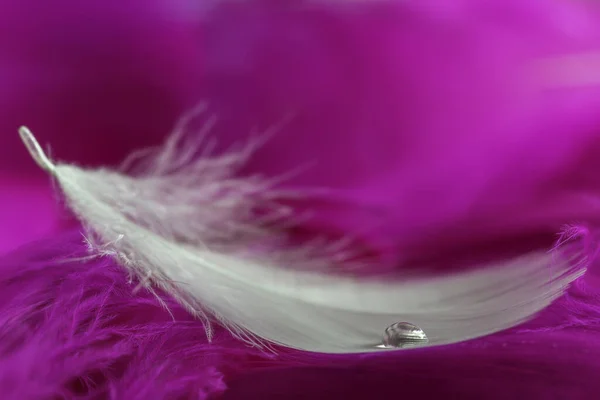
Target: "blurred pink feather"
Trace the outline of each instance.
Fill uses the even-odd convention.
[[[299,117],[261,150],[248,167],[248,171],[275,175],[307,163],[313,167],[284,183],[292,189],[323,189],[320,195],[296,207],[313,213],[305,228],[312,232],[355,233],[392,264],[428,253],[523,235],[550,235],[550,243],[563,224],[578,221],[597,222],[598,183],[587,178],[596,166],[600,140],[597,130],[600,119],[600,80],[575,86],[548,79],[542,68],[559,68],[560,56],[600,52],[600,18],[582,5],[553,2],[542,6],[534,2],[458,2],[451,11],[436,6],[446,2],[377,2],[335,3],[338,10],[333,12],[331,2],[314,2],[303,8],[261,1],[224,4],[211,18],[207,28],[206,90],[225,126],[217,131],[224,144],[256,125],[265,126],[287,112],[295,111]]]

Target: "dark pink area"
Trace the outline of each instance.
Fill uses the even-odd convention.
[[[59,209],[56,196],[51,187],[46,176],[42,176],[35,179],[30,177],[6,176],[0,175],[0,185],[2,192],[0,199],[0,220],[2,224],[0,231],[0,255],[32,240],[36,240],[55,232],[61,224]]]

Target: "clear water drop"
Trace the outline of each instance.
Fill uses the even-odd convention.
[[[428,343],[428,339],[424,331],[415,325],[407,322],[398,322],[400,323],[395,323],[386,328],[382,343],[379,347],[384,348],[402,348],[417,347],[425,345]]]

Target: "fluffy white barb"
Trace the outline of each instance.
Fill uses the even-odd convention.
[[[398,322],[409,322],[426,332],[429,346],[463,341],[510,328],[532,317],[564,292],[570,283],[584,272],[577,262],[560,252],[536,252],[456,275],[392,280],[358,279],[331,273],[332,250],[275,251],[257,246],[277,237],[265,227],[274,221],[286,219],[288,210],[275,204],[276,194],[270,190],[272,183],[253,178],[236,178],[235,171],[250,154],[252,147],[217,156],[199,154],[199,143],[185,144],[183,138],[184,122],[161,149],[147,157],[144,175],[132,176],[106,169],[88,170],[72,165],[51,163],[27,127],[20,128],[20,135],[37,163],[58,181],[67,203],[87,229],[91,248],[103,255],[112,255],[148,288],[162,288],[205,322],[210,337],[210,320],[216,320],[242,339],[265,348],[275,344],[308,351],[330,353],[350,353],[388,351],[389,346],[382,346],[385,329]]]

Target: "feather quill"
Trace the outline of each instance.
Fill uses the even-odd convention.
[[[210,339],[212,321],[217,321],[243,340],[269,350],[273,344],[307,351],[327,353],[352,353],[389,351],[382,343],[385,329],[395,323],[405,321],[420,327],[428,337],[428,345],[448,344],[483,336],[509,328],[529,319],[564,293],[570,283],[584,272],[581,256],[557,249],[532,253],[450,276],[424,276],[401,280],[356,278],[331,274],[330,258],[310,252],[254,252],[248,250],[262,238],[270,239],[263,222],[284,217],[290,213],[283,207],[276,206],[276,194],[270,190],[273,183],[254,178],[237,178],[234,172],[251,153],[252,147],[217,156],[202,155],[197,161],[198,145],[181,146],[185,120],[161,149],[150,158],[145,174],[133,176],[107,169],[91,170],[50,161],[30,131],[23,126],[18,132],[36,162],[56,179],[69,206],[86,228],[91,248],[100,254],[113,256],[148,288],[158,287],[173,296],[192,313],[204,321]],[[258,217],[252,212],[257,208],[271,210]]]

